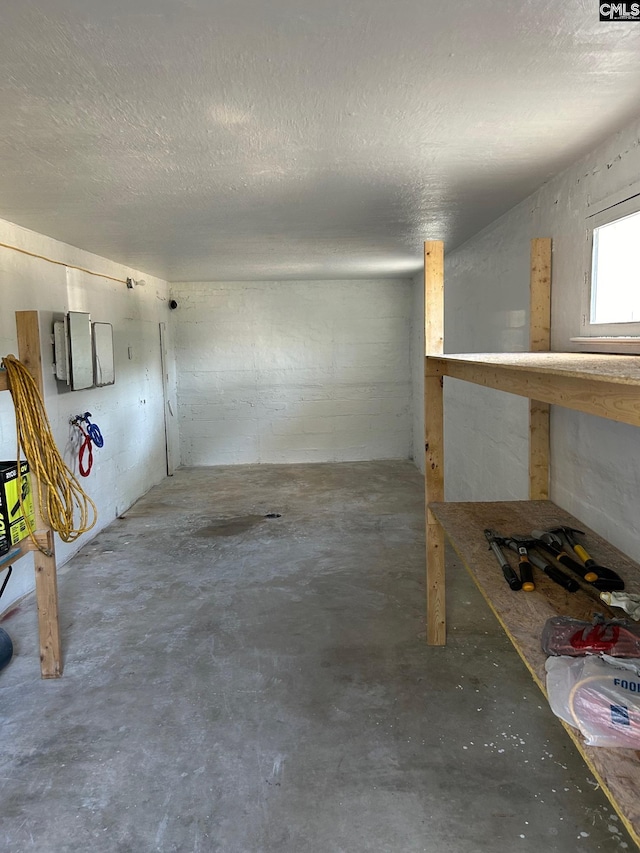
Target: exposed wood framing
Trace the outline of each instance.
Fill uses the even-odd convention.
[[[19,359],[27,368],[35,381],[41,396],[44,396],[39,324],[38,311],[17,311],[16,319]]]
[[[443,417],[443,378],[440,370],[428,362],[429,366],[425,375],[425,476],[427,573],[426,582],[427,604],[427,642],[431,645],[444,645],[446,641],[446,601],[444,531],[429,507],[432,502],[444,501],[444,468],[443,445],[444,432]]]
[[[493,556],[487,551],[483,531],[487,527],[495,527],[506,532],[523,531],[559,523],[588,529],[547,500],[505,503],[444,504],[442,393],[444,375],[523,396],[533,401],[530,412],[530,492],[540,498],[548,489],[548,404],[555,404],[640,427],[640,360],[635,357],[549,352],[549,291],[551,246],[549,240],[534,240],[531,253],[531,352],[460,355],[427,354],[425,369],[425,400],[427,531],[427,639],[431,645],[446,643],[444,610],[445,588],[443,537],[445,533],[475,579],[487,601],[544,693],[544,659],[539,642],[541,628],[548,616],[561,612],[590,618],[594,603],[591,593],[580,592],[570,597],[546,578],[537,579],[536,591],[517,597],[504,582]],[[640,812],[637,795],[639,773],[636,752],[587,747],[576,729],[565,727],[636,842],[640,845]],[[640,568],[590,531],[588,537],[602,564],[621,567],[630,592],[640,592]]]
[[[36,526],[38,542],[46,543],[47,555],[37,550],[34,551],[34,562],[40,645],[41,674],[43,678],[58,678],[62,672],[62,663],[59,622],[56,565],[54,537],[49,527],[48,519],[43,518],[38,501],[34,500]],[[38,311],[16,311],[16,319],[19,359],[29,370],[43,396],[43,380]],[[20,544],[22,553],[32,549],[31,542],[26,541]],[[32,473],[32,490],[37,494],[38,486]],[[46,492],[43,499],[46,506]]]
[[[530,351],[535,352],[549,351],[550,347],[551,295],[551,261],[552,243],[550,238],[536,238],[531,241],[530,270]]]
[[[427,640],[429,644],[442,645],[446,640],[444,537],[444,530],[428,508],[431,501],[444,501],[443,433],[443,396],[442,377],[440,369],[436,368],[425,374],[424,390],[425,422],[425,524],[427,546],[427,570],[426,585],[427,607]],[[427,241],[424,246],[425,339],[425,350],[427,354],[439,354],[443,353],[444,305],[444,245],[442,241]]]
[[[496,360],[491,363],[473,362],[470,357],[449,355],[432,358],[447,376],[572,409],[624,423],[640,426],[640,396],[637,383],[631,381],[627,384],[618,379],[609,381],[600,374],[572,374],[570,365],[565,373],[542,373],[534,363],[528,369],[521,360],[517,366],[509,365],[510,354],[505,354],[501,365]],[[561,360],[560,354],[555,354],[557,361]]]
[[[552,247],[550,238],[536,238],[531,241],[530,274],[530,350],[536,352],[550,350],[551,302],[551,253]],[[547,499],[549,495],[549,447],[550,405],[532,398],[529,402],[529,496],[531,500]]]
[[[544,529],[559,524],[579,527],[587,532],[587,540],[598,561],[605,565],[614,565],[624,575],[629,592],[640,593],[640,567],[574,517],[549,501],[445,503],[432,505],[432,511],[439,519],[451,544],[469,572],[539,687],[546,696],[545,671],[545,657],[540,644],[540,637],[545,621],[552,616],[567,615],[589,622],[595,606],[600,608],[602,603],[583,591],[569,594],[541,573],[536,574],[536,592],[523,594],[512,592],[504,581],[493,554],[487,550],[483,529],[493,526],[502,531],[526,531],[535,527]],[[634,840],[640,844],[640,800],[637,795],[640,785],[640,766],[636,752],[628,749],[608,749],[587,746],[577,729],[565,725],[566,730],[594,775],[611,801]],[[516,565],[515,555],[507,552],[512,558],[512,566]]]
[[[427,241],[424,245],[424,278],[425,300],[425,354],[439,354],[443,353],[444,327],[444,243],[440,241]]]

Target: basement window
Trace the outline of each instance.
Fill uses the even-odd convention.
[[[582,337],[572,339],[584,349],[609,352],[640,352],[640,193],[619,201],[611,199],[587,218],[588,269],[585,278],[585,296],[582,315]]]

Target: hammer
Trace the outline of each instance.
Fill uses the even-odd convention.
[[[599,590],[611,591],[624,589],[624,582],[614,571],[598,566],[598,572],[594,571],[593,567],[587,568],[570,557],[564,547],[563,539],[557,534],[562,533],[566,536],[566,530],[573,532],[574,528],[559,526],[547,531],[534,530],[531,535],[537,540],[539,545],[553,555],[556,560],[570,569]]]
[[[624,590],[624,582],[616,572],[609,568],[598,565],[595,560],[591,559],[585,549],[575,543],[574,533],[578,533],[583,534],[583,531],[567,526],[560,526],[554,530],[562,535],[567,543],[585,563],[585,568],[597,575],[597,579],[592,583],[596,588],[603,591]]]
[[[558,534],[563,528],[554,528],[548,531],[536,530],[532,531],[532,535],[537,541],[539,546],[551,554],[562,564],[566,566],[585,580],[589,582],[595,582],[598,578],[597,573],[589,571],[581,564],[572,559],[565,549],[563,541]]]
[[[574,534],[578,533],[584,535],[584,531],[579,530],[568,526],[564,526],[558,528],[569,545],[583,562],[586,568],[596,573],[599,580],[621,585],[601,587],[604,590],[611,591],[615,589],[620,590],[624,588],[624,583],[616,572],[609,568],[598,565],[594,559],[592,559],[584,547],[577,543]]]

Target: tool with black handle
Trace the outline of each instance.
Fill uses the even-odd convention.
[[[536,541],[529,537],[513,535],[504,542],[508,547],[517,552],[519,548],[523,545],[527,548],[528,552],[528,558],[531,564],[546,574],[550,579],[570,593],[576,592],[580,587],[579,583],[559,569],[549,564],[538,555],[533,553],[529,549],[535,547]]]
[[[493,552],[502,570],[504,576],[510,588],[514,591],[522,590],[522,583],[504,555],[500,546],[504,541],[504,537],[500,537],[493,529],[485,529],[484,533],[490,548]]]
[[[537,547],[544,549],[549,553],[560,563],[599,590],[612,591],[624,589],[624,582],[613,570],[607,570],[608,576],[600,578],[596,572],[587,568],[570,557],[565,549],[563,541],[556,532],[549,531],[533,530],[532,535],[537,541]]]
[[[548,552],[557,560],[578,575],[589,582],[597,581],[597,574],[588,570],[581,564],[571,558],[564,548],[564,545],[559,535],[551,531],[533,530],[531,535],[537,541],[537,546]]]
[[[584,535],[583,531],[567,526],[560,526],[551,532],[557,533],[563,537],[569,548],[573,550],[588,570],[597,574],[597,580],[606,582],[606,586],[595,583],[593,585],[605,591],[618,591],[624,589],[624,583],[620,577],[614,570],[597,564],[595,560],[591,558],[586,549],[577,542],[574,534],[577,533]]]
[[[535,585],[533,577],[533,568],[529,558],[527,547],[526,545],[520,542],[516,542],[519,561],[520,578],[522,585],[522,589],[527,592],[535,590]]]

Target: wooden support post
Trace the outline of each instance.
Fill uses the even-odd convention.
[[[551,309],[550,299],[551,283],[551,238],[536,238],[531,241],[530,282],[530,351],[535,352],[550,351],[550,331]],[[546,500],[549,496],[549,443],[550,405],[531,398],[529,405],[529,500]]]
[[[425,416],[425,494],[427,641],[430,645],[444,645],[446,638],[446,614],[444,543],[444,531],[429,508],[430,502],[444,501],[443,414],[443,377],[440,368],[431,365],[426,360],[424,390]],[[442,241],[427,241],[424,246],[425,334],[425,354],[436,355],[443,353],[444,322],[444,245]]]
[[[50,530],[48,535],[51,553],[46,555],[38,550],[34,552],[34,562],[38,616],[41,671],[42,678],[56,678],[62,674],[62,663],[59,622],[56,563],[53,534]],[[40,515],[36,510],[36,523]]]
[[[54,678],[62,675],[62,664],[59,623],[56,564],[54,537],[49,525],[49,519],[42,517],[38,499],[34,500],[36,529],[45,535],[48,553],[46,555],[39,551],[34,551],[34,562],[40,645],[41,674],[43,678]],[[33,377],[42,396],[44,395],[38,311],[21,311],[16,313],[19,357]],[[37,483],[32,479],[32,487],[35,495],[37,491]],[[46,503],[46,490],[42,497]]]
[[[425,375],[425,485],[426,507],[426,549],[427,633],[427,642],[431,645],[444,645],[446,641],[446,616],[444,530],[429,508],[430,503],[444,501],[443,414],[443,376],[439,367],[431,364],[427,359]]]
[[[444,322],[444,245],[442,241],[429,241],[424,243],[424,279],[425,301],[425,355],[443,354]]]

